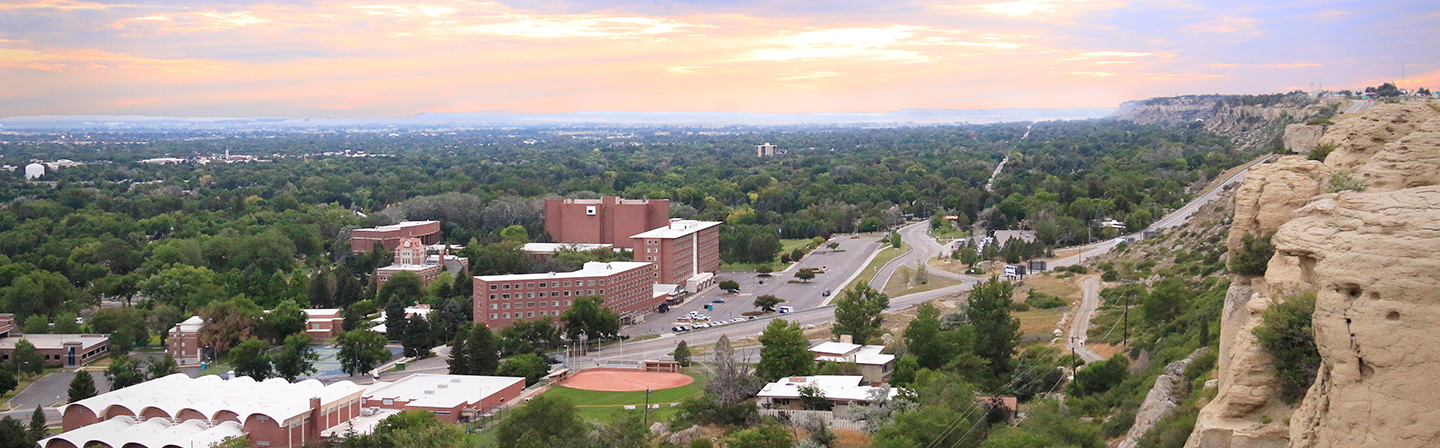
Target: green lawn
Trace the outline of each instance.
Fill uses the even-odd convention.
[[[611,392],[593,391],[574,389],[562,386],[557,386],[546,392],[547,395],[564,397],[569,399],[578,407],[591,407],[604,406],[617,407],[627,405],[642,405],[646,402],[645,391],[625,392]],[[701,373],[691,372],[686,374],[696,379],[691,384],[675,388],[651,391],[649,403],[664,403],[679,402],[686,398],[700,395],[703,391],[703,386],[709,377]]]
[[[721,270],[727,271],[744,272],[753,272],[758,267],[762,265],[769,265],[776,272],[784,270],[787,265],[779,263],[777,253],[777,261],[770,263],[725,263],[721,265]],[[804,246],[813,241],[810,239],[781,239],[782,248],[780,254],[788,254],[798,248],[804,252]]]
[[[879,267],[883,266],[895,258],[903,254],[907,253],[912,249],[906,243],[902,243],[901,248],[896,249],[887,245],[880,252],[869,265],[865,267],[860,275],[850,283],[845,286],[844,290],[850,290],[857,284],[862,281],[872,283]]]

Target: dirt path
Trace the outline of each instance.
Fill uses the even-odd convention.
[[[1098,307],[1100,302],[1100,290],[1101,280],[1098,276],[1088,278],[1082,284],[1083,298],[1072,323],[1069,334],[1070,339],[1068,348],[1072,349],[1079,357],[1087,363],[1105,359],[1084,346],[1092,315]]]

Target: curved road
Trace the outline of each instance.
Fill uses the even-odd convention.
[[[608,347],[586,358],[587,362],[631,362],[649,359],[662,359],[682,339],[692,346],[714,343],[722,334],[728,334],[733,339],[758,335],[775,315],[744,322],[680,335],[664,334],[656,339],[620,344]],[[885,280],[875,285],[875,289],[881,289],[898,266],[918,266],[943,248],[925,233],[929,222],[921,222],[904,227],[900,231],[903,240],[912,246],[912,251],[890,263],[880,273]],[[1242,181],[1252,166],[1267,161],[1268,157],[1255,160],[1214,188],[1153,223],[1145,230],[1157,230],[1174,227],[1182,223],[1192,214],[1218,197],[1225,187]],[[1083,343],[1090,319],[1099,304],[1100,279],[1096,277],[1087,280],[1081,285],[1085,295],[1076,313],[1069,336],[1079,338],[1074,350],[1087,362],[1103,359],[1098,355],[1084,348]],[[930,269],[931,274],[964,281],[962,284],[918,293],[901,295],[890,299],[891,308],[900,309],[969,290],[980,278],[951,273],[937,269]],[[782,315],[785,319],[797,321],[804,325],[817,325],[833,321],[833,304]],[[1087,245],[1082,253],[1054,261],[1049,265],[1056,267],[1078,264],[1082,257],[1092,257],[1106,253],[1117,244],[1118,238]],[[740,358],[758,359],[758,346],[736,349]],[[831,272],[838,277],[841,272]],[[1139,236],[1138,232],[1127,237]]]

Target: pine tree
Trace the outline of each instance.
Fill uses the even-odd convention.
[[[993,276],[989,281],[977,283],[972,290],[966,311],[966,315],[975,330],[975,339],[974,350],[975,354],[989,361],[991,372],[997,380],[1011,372],[1010,360],[1020,339],[1019,322],[1009,314],[1009,306],[1012,302],[1013,286],[1008,282],[1001,282]]]
[[[682,340],[677,343],[677,344],[674,350],[673,355],[674,360],[683,367],[688,367],[691,363],[691,358],[692,354],[686,341]]]
[[[470,336],[471,331],[469,326],[464,326],[458,331],[451,344],[450,351],[450,356],[447,362],[449,369],[449,373],[453,375],[460,375],[469,374],[471,368],[469,360],[469,355],[467,347],[467,340]]]
[[[322,268],[315,273],[313,278],[308,283],[306,293],[311,306],[320,307],[327,307],[332,306],[334,302],[329,284],[331,276],[328,270]]]
[[[471,371],[471,374],[480,375],[494,375],[500,364],[494,335],[488,327],[482,324],[474,326],[471,331],[471,335],[467,343],[467,349]]]
[[[48,433],[46,428],[47,424],[45,415],[41,406],[37,405],[32,415],[27,434],[32,444],[37,442],[45,437]]]

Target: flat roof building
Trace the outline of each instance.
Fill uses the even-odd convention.
[[[277,378],[256,382],[247,377],[225,380],[215,376],[204,376],[193,379],[183,374],[174,374],[69,404],[63,408],[62,427],[66,432],[40,442],[45,448],[79,448],[95,441],[115,447],[132,447],[121,440],[108,438],[110,426],[122,429],[151,424],[152,419],[205,429],[185,434],[181,431],[152,431],[139,446],[153,448],[188,446],[189,436],[233,423],[257,446],[297,448],[316,442],[323,430],[336,426],[359,415],[363,389],[347,380],[325,385],[314,379],[293,383]],[[118,418],[128,418],[128,427],[108,422]]]
[[[606,196],[599,199],[568,199],[554,198],[545,200],[545,228],[554,242],[568,243],[611,244],[618,248],[635,249],[631,236],[652,229],[665,226],[669,219],[669,200],[659,199],[623,199],[616,196]]]
[[[193,316],[177,324],[170,329],[166,342],[167,352],[176,360],[178,364],[183,366],[200,364],[203,360],[202,348],[200,343],[199,334],[206,322],[199,316]]]
[[[880,345],[861,345],[845,342],[826,341],[808,349],[813,352],[817,361],[822,361],[842,363],[853,363],[860,366],[862,379],[870,383],[883,383],[892,375],[895,355],[881,353],[886,346]]]
[[[491,328],[504,328],[517,320],[554,319],[571,306],[576,298],[590,296],[603,297],[605,306],[619,314],[622,319],[632,319],[657,310],[658,305],[664,302],[665,297],[657,297],[653,288],[658,273],[654,262],[588,262],[579,270],[570,272],[479,276],[474,277],[473,300],[475,323],[487,325]]]
[[[402,238],[411,237],[418,238],[426,245],[439,243],[441,238],[440,231],[440,223],[436,221],[405,221],[394,225],[380,226],[374,228],[356,229],[351,230],[351,252],[366,252],[372,250],[377,244],[393,251],[400,243]]]
[[[321,341],[335,336],[343,331],[343,323],[344,319],[341,315],[342,309],[307,309],[303,310],[306,314],[306,334],[310,336],[316,341]]]
[[[633,235],[635,249],[634,260],[658,263],[659,283],[685,285],[687,291],[699,291],[713,283],[720,266],[719,247],[719,227],[722,222],[671,219],[666,225]]]
[[[816,387],[833,406],[833,417],[839,419],[852,419],[850,412],[849,404],[868,405],[870,393],[879,388],[861,384],[864,379],[860,376],[836,375],[820,375],[804,377],[786,377],[764,386],[757,395],[756,404],[763,416],[775,416],[784,411],[804,410],[801,392],[802,387]],[[890,389],[890,397],[898,395],[899,389]]]
[[[521,377],[432,374],[419,373],[411,375],[393,382],[381,382],[367,387],[363,397],[363,407],[374,407],[403,410],[423,410],[433,413],[440,421],[451,423],[470,420],[487,410],[497,408],[507,401],[518,397],[525,387],[525,378]]]

